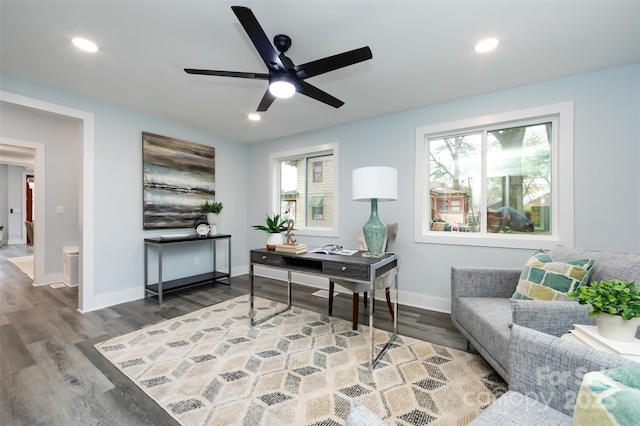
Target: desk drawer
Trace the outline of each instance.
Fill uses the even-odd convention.
[[[323,269],[323,273],[329,275],[337,277],[350,278],[368,281],[369,279],[369,266],[367,265],[339,264],[341,263],[325,263]]]
[[[274,266],[279,267],[281,264],[281,259],[282,259],[281,255],[272,254],[268,253],[251,253],[251,262],[255,264],[260,264]]]

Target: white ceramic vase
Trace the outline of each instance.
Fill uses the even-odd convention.
[[[210,226],[210,230],[209,235],[212,236],[217,235],[217,226],[219,218],[219,214],[215,213],[207,213],[207,219],[208,223]]]
[[[268,236],[266,244],[268,250],[275,250],[276,245],[279,245],[284,243],[284,234],[282,233],[268,233]]]
[[[621,316],[613,315],[606,313],[601,313],[596,316],[597,330],[600,335],[606,338],[622,342],[633,342],[635,338],[637,330],[640,325],[640,318],[634,318],[630,320],[623,320]]]

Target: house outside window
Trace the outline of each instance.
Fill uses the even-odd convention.
[[[277,207],[276,212],[295,221],[296,234],[303,235],[337,236],[338,167],[337,144],[330,144],[303,149],[272,154],[270,158],[272,173],[271,177],[272,199],[272,205]]]
[[[415,240],[419,242],[529,248],[551,247],[557,244],[573,245],[573,201],[573,106],[570,102],[420,128],[416,132],[416,187]]]

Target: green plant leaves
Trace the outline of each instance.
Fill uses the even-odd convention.
[[[265,219],[265,225],[253,225],[252,228],[259,230],[269,233],[278,233],[286,231],[288,228],[287,224],[288,220],[277,213],[272,216],[267,215]]]
[[[210,203],[209,201],[205,201],[205,202],[201,207],[201,211],[204,213],[214,213],[219,214],[223,208],[223,204],[221,202],[217,202],[213,201]]]
[[[590,304],[593,309],[588,315],[595,316],[602,312],[622,316],[623,319],[628,320],[635,318],[640,317],[640,288],[636,287],[636,281],[628,282],[615,279],[609,281],[593,282],[588,286],[579,287],[573,292],[568,293],[569,297],[577,298],[578,303],[585,305]]]

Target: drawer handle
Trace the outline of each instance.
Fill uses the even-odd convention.
[[[342,266],[341,268],[342,272],[346,271],[347,267],[346,266]]]
[[[264,260],[268,258],[266,257],[268,256],[264,255],[262,256],[262,260]]]

